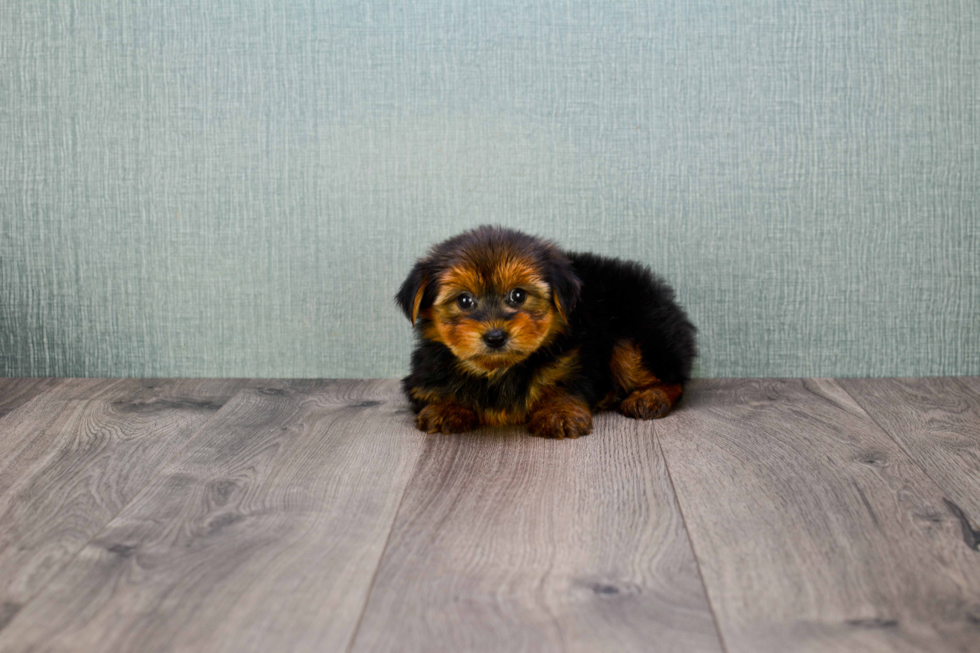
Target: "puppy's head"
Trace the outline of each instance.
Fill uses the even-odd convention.
[[[492,375],[525,359],[561,331],[579,296],[580,282],[572,270],[570,260],[553,244],[515,230],[485,226],[463,233],[433,247],[429,255],[417,261],[395,298],[406,315],[426,338],[442,343],[448,347],[466,370],[477,374]]]

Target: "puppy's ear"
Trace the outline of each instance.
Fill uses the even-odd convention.
[[[431,278],[431,266],[428,260],[420,260],[415,264],[396,295],[395,300],[405,314],[411,321],[414,326],[420,310],[432,302],[432,290],[435,282]]]
[[[578,302],[581,292],[581,281],[574,272],[570,261],[567,257],[559,252],[555,252],[550,258],[548,265],[548,280],[552,293],[552,300],[559,314],[566,320]]]

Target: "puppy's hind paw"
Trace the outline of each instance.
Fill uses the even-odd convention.
[[[633,392],[621,402],[620,407],[621,412],[628,417],[645,420],[661,418],[667,415],[680,394],[679,386],[666,386],[664,387],[653,387],[640,389]],[[671,390],[676,387],[676,391]]]
[[[447,434],[460,433],[472,430],[478,425],[478,417],[474,411],[454,403],[447,402],[426,405],[416,417],[416,425],[419,430],[430,433],[442,433]]]

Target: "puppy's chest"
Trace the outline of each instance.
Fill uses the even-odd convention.
[[[520,424],[526,421],[529,405],[528,380],[523,378],[512,378],[493,381],[483,381],[469,385],[463,392],[462,400],[470,405],[478,413],[482,424],[494,426]]]
[[[576,350],[514,374],[509,374],[499,379],[489,380],[482,380],[474,387],[470,388],[472,394],[467,398],[480,417],[481,423],[488,425],[512,425],[525,423],[529,415],[542,400],[571,378],[578,370],[578,352]]]

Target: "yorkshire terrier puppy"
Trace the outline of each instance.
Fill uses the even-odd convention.
[[[483,425],[526,425],[531,434],[553,438],[574,438],[591,433],[593,412],[613,408],[634,419],[663,418],[680,398],[697,354],[694,328],[669,287],[641,264],[584,253],[566,253],[550,242],[514,230],[485,226],[462,233],[433,247],[427,256],[417,261],[395,298],[415,329],[418,340],[403,387],[415,413],[418,429],[432,433],[461,433]]]

